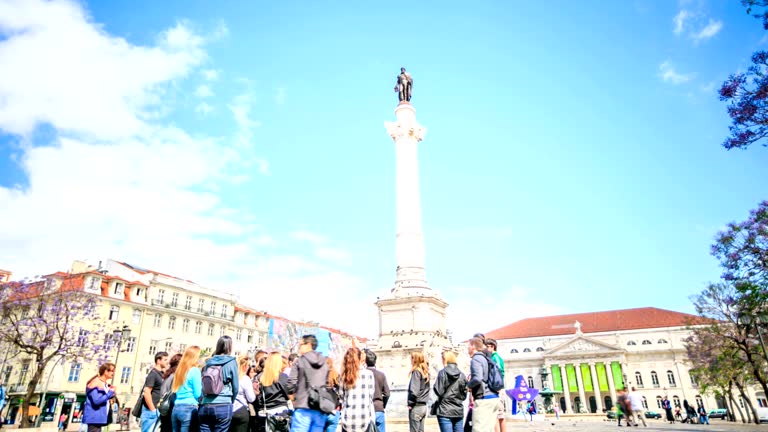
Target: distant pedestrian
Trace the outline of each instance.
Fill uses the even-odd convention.
[[[630,419],[631,415],[629,414],[631,405],[625,390],[622,389],[617,391],[617,400],[616,409],[617,425],[622,426],[621,422],[624,417],[626,417],[626,422],[627,426],[631,426]]]
[[[672,425],[675,421],[672,409],[672,406],[670,402],[667,397],[668,396],[664,396],[662,402],[662,407],[665,411],[666,416],[666,420]]]
[[[629,396],[632,412],[634,419],[634,426],[638,426],[638,417],[642,423],[644,427],[648,427],[645,421],[643,402],[642,397],[637,391],[635,387],[632,387]]]
[[[554,405],[553,406],[553,410],[556,416],[556,419],[559,420],[559,416],[560,408],[557,403]]]
[[[698,407],[699,423],[701,424],[705,424],[709,425],[708,415],[703,405],[700,404]]]
[[[442,358],[444,367],[438,374],[433,389],[437,399],[434,403],[437,404],[436,414],[440,432],[462,432],[463,428],[463,404],[467,397],[467,379],[457,366],[456,355],[450,351],[443,351]]]

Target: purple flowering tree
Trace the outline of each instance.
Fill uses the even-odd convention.
[[[732,74],[722,85],[719,91],[720,100],[728,103],[727,110],[732,122],[729,128],[730,133],[722,145],[729,150],[735,148],[744,149],[768,136],[768,106],[766,102],[768,98],[768,52],[760,50],[753,53],[750,66],[746,72]],[[762,21],[764,29],[768,30],[768,13],[765,9],[768,5],[768,0],[742,0],[742,4],[747,8],[747,12]],[[762,146],[768,146],[767,142],[763,141]]]
[[[722,277],[726,281],[738,281],[751,282],[764,290],[768,285],[768,201],[762,201],[757,208],[750,211],[749,219],[741,222],[732,222],[728,224],[726,229],[718,233],[710,252],[719,260],[724,270]]]
[[[34,282],[13,282],[0,284],[0,342],[11,347],[12,355],[28,356],[33,362],[31,368],[32,376],[27,385],[26,395],[23,397],[21,427],[25,428],[35,426],[30,422],[29,407],[36,388],[40,383],[47,367],[61,359],[73,362],[101,358],[109,351],[114,348],[100,326],[92,325],[99,320],[98,310],[99,303],[98,296],[86,293],[82,290],[82,277],[59,273]]]

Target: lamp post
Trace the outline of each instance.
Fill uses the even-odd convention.
[[[739,321],[747,327],[753,324],[756,330],[758,337],[759,342],[763,352],[764,357],[768,363],[768,353],[765,346],[760,329],[760,325],[765,323],[763,315],[757,315],[754,319],[750,313],[742,313],[738,318]]]
[[[113,330],[113,339],[117,339],[117,351],[115,361],[115,373],[109,385],[114,385],[114,380],[118,370],[118,364],[119,356],[122,350],[122,341],[130,337],[131,331],[128,325],[122,325],[124,327]]]

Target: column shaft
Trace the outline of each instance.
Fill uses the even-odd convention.
[[[569,385],[565,365],[561,364],[560,366],[561,374],[561,379],[563,383],[563,387],[565,403],[566,406],[565,411],[567,413],[572,413],[571,401],[570,394]]]
[[[601,413],[603,410],[603,403],[596,370],[594,361],[589,363],[592,381],[593,385],[593,389],[596,400],[597,413]]]
[[[613,377],[613,372],[611,362],[605,363],[606,367],[606,372],[607,376],[610,395],[612,400],[612,404],[615,406],[617,398],[615,385]]]
[[[587,405],[588,407],[586,399],[584,387],[580,364],[575,365],[575,370],[580,400],[580,405],[579,412],[588,412]]]

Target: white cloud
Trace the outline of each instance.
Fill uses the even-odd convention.
[[[722,29],[723,25],[722,21],[710,19],[707,25],[700,30],[696,33],[691,36],[697,42],[708,39],[714,36]]]
[[[677,15],[673,18],[674,26],[674,33],[679,35],[683,32],[685,24],[686,19],[692,15],[686,10],[684,9],[679,11]]]
[[[213,69],[206,69],[201,72],[206,80],[211,81],[215,81],[217,80],[219,76],[219,72],[217,70]]]
[[[289,237],[295,240],[303,242],[307,242],[316,245],[320,245],[324,244],[328,242],[328,238],[324,235],[304,230],[298,230],[300,231],[295,231],[289,234]]]
[[[208,98],[213,96],[214,94],[212,90],[211,90],[209,86],[202,84],[204,85],[200,85],[194,90],[194,95],[200,98]]]
[[[195,112],[204,116],[209,114],[213,111],[213,107],[212,107],[208,104],[204,102],[200,102],[195,108]]]
[[[261,174],[266,175],[270,175],[268,162],[255,156],[254,137],[256,129],[261,126],[261,123],[251,117],[251,113],[253,106],[253,96],[249,92],[236,96],[228,107],[233,115],[235,123],[239,126],[234,140],[235,148],[252,156],[250,158],[254,163]]]
[[[282,87],[278,88],[277,89],[275,99],[276,104],[281,105],[285,104],[286,98],[286,89]]]
[[[694,74],[682,74],[677,72],[669,61],[664,61],[659,67],[659,77],[665,82],[676,84],[681,84],[690,81],[694,76]]]

